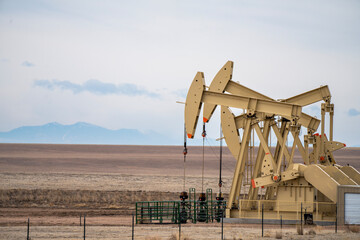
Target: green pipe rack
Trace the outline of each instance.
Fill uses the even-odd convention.
[[[178,224],[179,222],[184,223],[188,220],[193,223],[202,222],[213,222],[215,221],[220,222],[221,218],[222,218],[226,208],[226,201],[222,200],[220,201],[212,199],[212,189],[206,189],[206,201],[200,201],[196,199],[196,193],[194,188],[189,188],[189,200],[183,201],[156,201],[136,202],[136,224],[147,224],[156,223],[163,224],[167,223]]]

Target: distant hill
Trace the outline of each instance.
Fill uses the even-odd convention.
[[[127,129],[111,130],[84,122],[80,122],[70,125],[63,125],[56,122],[52,122],[41,126],[25,126],[17,128],[7,132],[0,132],[0,143],[45,143],[68,144],[108,144],[131,145],[182,145],[182,137],[174,140],[155,132],[151,132],[143,133],[135,129]]]

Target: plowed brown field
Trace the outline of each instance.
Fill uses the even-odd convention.
[[[87,215],[88,230],[87,239],[129,239],[131,235],[131,216],[136,201],[166,200],[177,200],[179,192],[183,190],[183,158],[181,146],[127,146],[105,145],[69,145],[35,144],[0,144],[0,239],[24,239],[26,235],[26,222],[30,217],[32,239],[82,239],[82,231],[79,226],[80,216]],[[195,187],[199,193],[201,186],[202,147],[189,147],[186,165],[186,188]],[[205,147],[205,171],[204,188],[213,188],[215,193],[217,189],[219,161],[218,163],[218,147]],[[170,239],[177,230],[177,226],[139,225],[136,229],[136,239]],[[189,224],[183,227],[184,234],[190,239],[220,239],[220,229],[218,224],[199,224],[195,225]],[[257,239],[261,233],[259,226],[232,225],[228,224],[224,227],[227,238]],[[345,148],[334,153],[337,161],[341,165],[349,164],[360,170],[360,148]],[[235,161],[228,149],[224,148],[223,163],[224,192],[229,193]],[[341,229],[339,235],[330,235],[334,229],[317,227],[317,235],[309,235],[308,238],[323,239],[360,239],[359,233],[346,233],[346,229]],[[288,227],[283,230],[283,239],[299,239],[295,227]],[[273,238],[278,230],[268,227],[267,236]],[[300,159],[297,153],[295,162]]]

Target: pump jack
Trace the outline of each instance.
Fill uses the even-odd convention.
[[[336,163],[332,152],[347,146],[342,143],[333,141],[333,127],[334,105],[331,101],[331,95],[328,86],[323,86],[287,99],[276,100],[244,86],[232,80],[233,68],[233,62],[229,61],[217,73],[207,90],[206,90],[203,71],[197,73],[188,91],[185,106],[185,125],[187,137],[193,139],[201,108],[203,103],[203,123],[209,122],[217,105],[221,105],[221,126],[226,143],[230,151],[236,160],[236,165],[226,209],[226,218],[259,218],[262,203],[269,218],[277,218],[281,215],[283,219],[297,219],[300,209],[300,203],[306,210],[308,216],[316,221],[331,221],[335,220],[337,197],[337,186],[342,185],[360,186],[360,173],[354,168],[350,166],[341,166]],[[259,141],[257,155],[250,172],[245,170],[250,152],[249,148],[252,130],[256,132]],[[321,105],[321,121],[316,118],[302,112],[302,108],[320,101],[324,101]],[[274,132],[277,140],[275,149],[270,148],[269,141],[270,132]],[[330,116],[329,140],[325,132],[325,116],[328,112]],[[230,108],[244,109],[244,114],[237,116],[233,114]],[[299,151],[302,159],[301,163],[294,162],[295,149]],[[301,127],[305,127],[307,132],[302,143],[299,137]],[[293,141],[290,152],[286,144],[289,135],[292,136]],[[321,122],[321,134],[315,133]],[[259,188],[265,188],[265,194],[259,194]],[[239,129],[243,133],[240,138]]]

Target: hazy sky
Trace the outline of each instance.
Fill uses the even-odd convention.
[[[181,145],[183,130],[183,105],[174,102],[185,100],[187,90],[197,71],[203,71],[208,85],[222,65],[228,60],[234,61],[233,80],[276,99],[287,98],[323,85],[329,85],[335,107],[335,140],[345,142],[349,146],[360,145],[360,1],[141,1],[81,1],[1,0],[0,8],[0,131],[7,131],[23,125],[39,125],[54,121],[64,124],[72,124],[80,120],[111,129],[134,128],[144,131],[152,130],[178,139]],[[219,119],[217,114],[209,124],[208,131],[209,137],[218,138]],[[311,115],[320,117],[319,104],[305,109]]]

